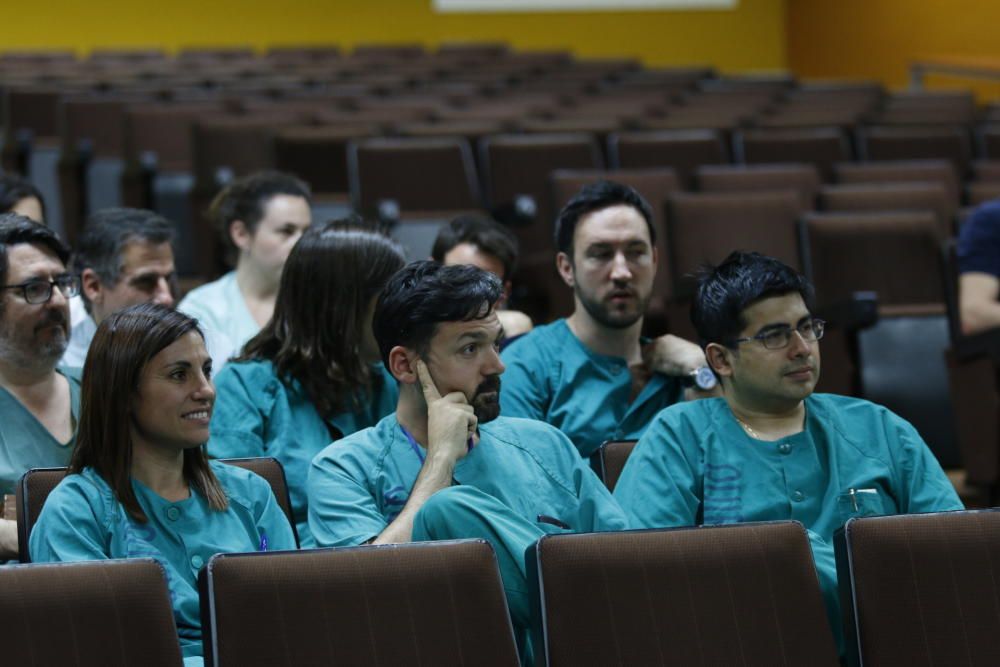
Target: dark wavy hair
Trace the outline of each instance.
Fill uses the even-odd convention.
[[[46,213],[44,199],[39,189],[30,182],[14,174],[0,175],[0,212],[11,212],[18,202],[29,197],[33,197],[37,199],[41,207],[43,220],[38,222],[43,224]]]
[[[611,181],[602,180],[584,186],[559,212],[556,220],[554,236],[557,250],[567,254],[572,262],[573,254],[573,240],[576,227],[580,219],[590,213],[614,206],[625,205],[634,208],[645,220],[649,232],[651,244],[655,246],[656,240],[656,230],[653,221],[652,209],[647,201],[632,187]]]
[[[83,370],[80,420],[76,446],[68,469],[68,473],[78,473],[90,466],[108,483],[120,503],[135,520],[144,523],[148,520],[135,495],[131,480],[131,471],[133,450],[130,429],[132,410],[145,367],[159,352],[192,330],[202,335],[196,320],[172,309],[157,304],[147,303],[130,307],[113,314],[101,322],[91,343]],[[222,511],[229,505],[225,493],[209,466],[203,446],[184,450],[183,473],[186,481],[205,496],[213,510]]]
[[[432,248],[431,256],[435,261],[443,263],[446,255],[457,246],[464,243],[471,244],[484,253],[495,257],[503,266],[503,280],[510,280],[516,269],[518,257],[518,241],[514,233],[500,223],[481,215],[467,214],[456,218],[441,228]]]
[[[284,265],[273,317],[254,338],[247,342],[236,361],[264,359],[272,362],[278,377],[287,383],[297,379],[322,417],[328,418],[350,407],[358,407],[372,392],[376,380],[359,356],[360,346],[370,325],[367,315],[370,304],[386,283],[405,263],[403,251],[397,243],[356,220],[342,220],[311,228],[296,243]]]
[[[713,342],[733,348],[734,341],[747,324],[743,315],[746,308],[763,299],[798,292],[808,308],[812,308],[813,288],[809,280],[781,261],[755,252],[734,251],[717,266],[705,266],[699,271],[697,288],[691,310],[691,320],[698,334],[702,348]]]
[[[374,333],[384,362],[388,368],[389,352],[398,345],[414,349],[424,357],[439,323],[482,319],[493,308],[502,295],[503,289],[500,279],[491,273],[470,265],[443,265],[434,261],[418,261],[410,264],[393,276],[378,299],[373,320]]]

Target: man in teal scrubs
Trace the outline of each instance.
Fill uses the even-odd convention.
[[[308,480],[309,525],[319,547],[480,537],[488,539],[496,551],[510,609],[523,648],[530,617],[524,563],[525,549],[546,532],[619,530],[627,526],[621,510],[563,433],[541,422],[499,416],[500,375],[505,370],[497,352],[503,331],[494,308],[503,291],[498,277],[472,266],[445,266],[430,261],[411,264],[393,277],[379,297],[374,317],[374,331],[387,369],[401,385],[396,411],[376,425],[329,445],[313,461]]]
[[[561,276],[574,293],[575,309],[571,316],[537,328],[506,347],[503,358],[508,369],[502,405],[505,415],[538,419],[558,427],[573,441],[582,456],[589,456],[606,440],[637,439],[659,411],[683,398],[682,379],[706,365],[699,346],[669,334],[651,341],[640,339],[645,310],[650,299],[658,260],[650,205],[631,187],[605,181],[584,187],[561,211],[556,222],[557,265]]]
[[[811,315],[808,305],[812,289],[805,278],[777,260],[754,253],[735,253],[701,277],[691,314],[712,369],[721,379],[722,397],[676,405],[660,413],[637,444],[614,490],[633,527],[665,527],[791,519],[801,522],[808,532],[829,615],[839,640],[841,630],[832,539],[834,531],[851,517],[961,509],[963,503],[915,428],[888,410],[867,401],[838,395],[813,394],[820,370],[819,342],[825,324]]]
[[[80,292],[79,279],[66,272],[69,250],[49,228],[16,214],[0,214],[0,362],[0,495],[14,494],[17,481],[29,468],[67,465],[73,448],[80,402],[79,369],[68,370],[56,367],[66,348],[70,332],[69,299]],[[16,557],[18,544],[15,521],[0,519],[0,562]]]

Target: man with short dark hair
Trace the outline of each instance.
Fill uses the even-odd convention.
[[[722,397],[676,405],[661,412],[636,445],[614,490],[633,527],[664,527],[790,519],[800,521],[808,531],[831,622],[839,635],[840,623],[832,539],[834,531],[850,517],[959,509],[963,507],[952,485],[914,427],[883,407],[857,398],[813,393],[820,371],[819,343],[825,324],[810,313],[811,284],[787,265],[756,253],[736,253],[702,275],[692,308],[692,319],[713,371],[721,378]]]
[[[531,319],[524,313],[504,308],[511,292],[511,279],[517,267],[518,245],[516,236],[501,224],[480,215],[462,215],[441,228],[432,249],[432,259],[446,265],[469,264],[498,275],[503,283],[504,290],[496,312],[505,330],[505,343],[531,330],[533,326]]]
[[[500,375],[505,370],[497,350],[503,331],[494,309],[503,289],[497,276],[471,266],[444,266],[430,261],[411,264],[391,279],[377,301],[373,329],[386,367],[401,385],[395,413],[371,427],[333,443],[314,458],[308,478],[309,525],[319,547],[477,537],[488,539],[496,550],[510,609],[523,648],[530,615],[524,561],[524,550],[544,533],[624,529],[625,519],[612,497],[561,432],[539,421],[500,417]]]
[[[173,307],[177,294],[176,276],[172,246],[173,230],[170,222],[152,211],[126,208],[108,208],[96,212],[88,218],[73,257],[73,270],[81,277],[81,300],[71,305],[73,316],[72,336],[62,361],[65,366],[82,367],[91,341],[99,323],[110,314],[129,306],[149,302]]]
[[[698,346],[668,334],[650,342],[640,336],[658,262],[650,205],[632,187],[604,181],[584,187],[560,212],[556,223],[557,265],[562,278],[574,292],[575,308],[571,316],[537,328],[505,349],[503,358],[509,369],[503,407],[506,415],[543,420],[561,429],[574,443],[582,456],[590,456],[606,440],[637,439],[659,411],[683,398],[682,380],[705,366],[704,356]],[[702,373],[703,389],[709,390],[715,385],[710,373]]]
[[[20,215],[10,213],[0,215],[0,349],[0,494],[13,494],[18,480],[29,468],[66,466],[73,450],[80,403],[79,371],[57,368],[70,334],[68,299],[79,291],[79,279],[65,270],[70,252],[50,229]],[[0,519],[0,562],[17,556],[16,521]]]

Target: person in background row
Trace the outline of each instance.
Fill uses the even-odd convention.
[[[290,254],[282,278],[274,314],[262,331],[247,343],[241,355],[225,366],[216,378],[219,394],[208,450],[212,456],[222,458],[273,456],[284,466],[299,537],[304,548],[314,544],[307,520],[306,476],[311,459],[331,442],[377,422],[394,408],[398,391],[395,383],[378,363],[379,355],[371,327],[375,299],[390,277],[404,265],[404,255],[396,242],[356,224],[334,223],[308,230]]]
[[[306,184],[290,174],[268,171],[253,174],[233,182],[217,195],[210,206],[209,214],[220,231],[228,259],[236,268],[215,281],[191,290],[177,308],[199,319],[206,331],[210,353],[218,373],[230,357],[237,354],[247,340],[256,335],[273,314],[283,268],[292,248],[311,223],[310,192]]]
[[[29,468],[65,466],[73,450],[80,403],[80,383],[78,370],[57,367],[70,335],[68,300],[79,291],[79,280],[65,270],[70,251],[49,228],[17,214],[0,214],[0,370],[0,495],[14,494],[17,481]],[[18,546],[16,522],[0,518],[0,561],[16,557]]]
[[[961,227],[957,249],[959,277],[959,303],[961,327],[964,334],[969,335],[1000,327],[1000,201],[990,201],[978,207]]]
[[[45,211],[44,202],[41,192],[30,182],[18,176],[11,174],[0,175],[0,213],[13,212],[45,225]]]
[[[268,483],[250,471],[208,460],[202,447],[208,438],[215,394],[211,379],[211,362],[195,320],[159,304],[143,304],[109,315],[98,328],[83,373],[79,440],[66,476],[48,497],[29,538],[29,552],[34,562],[58,562],[147,557],[155,558],[165,570],[182,652],[187,666],[201,665],[203,652],[197,575],[215,553],[296,549],[293,532]]]
[[[109,208],[96,211],[87,220],[72,258],[72,269],[81,278],[81,297],[71,302],[72,335],[62,361],[65,366],[82,368],[93,336],[100,322],[111,314],[131,305],[150,302],[172,307],[178,293],[172,245],[174,231],[173,226],[168,220],[149,210],[126,208]]]
[[[527,632],[532,623],[524,551],[542,535],[556,532],[618,530],[626,527],[625,517],[607,490],[563,433],[540,421],[500,417],[500,376],[505,369],[498,352],[503,333],[495,308],[503,292],[499,277],[470,265],[447,266],[426,260],[408,265],[391,279],[379,297],[373,324],[384,364],[401,387],[395,411],[373,426],[333,443],[314,458],[308,477],[309,525],[319,547],[468,538],[487,538],[494,547],[525,665],[531,664]]]
[[[501,224],[483,216],[465,215],[457,218],[441,228],[432,249],[432,259],[445,265],[470,264],[497,275],[503,283],[504,292],[498,305],[497,315],[505,331],[505,343],[531,330],[533,326],[531,319],[522,312],[504,309],[511,292],[511,279],[517,267],[518,243],[516,236]]]
[[[702,275],[692,308],[692,319],[713,370],[721,379],[722,397],[675,405],[660,413],[636,445],[614,490],[634,529],[792,519],[807,529],[832,628],[843,647],[833,542],[834,531],[852,517],[962,509],[962,503],[942,469],[914,427],[885,408],[861,399],[813,392],[820,375],[820,344],[825,324],[810,313],[812,287],[805,278],[777,260],[754,253],[735,253]]]
[[[562,278],[575,294],[575,309],[571,316],[534,329],[504,350],[503,359],[508,368],[502,409],[506,415],[543,420],[559,428],[574,442],[582,456],[591,456],[605,440],[637,439],[659,411],[683,398],[682,379],[705,367],[704,355],[697,345],[668,334],[654,340],[641,339],[645,311],[651,296],[658,259],[650,206],[632,187],[604,181],[584,187],[560,212],[556,224],[557,265]],[[712,389],[714,381],[700,388]]]

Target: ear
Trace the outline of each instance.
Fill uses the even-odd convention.
[[[705,353],[706,359],[711,368],[721,377],[731,377],[733,373],[732,359],[731,355],[735,355],[735,351],[717,343],[709,343],[705,349]]]
[[[237,220],[230,223],[229,228],[229,232],[230,238],[236,247],[240,250],[246,250],[250,244],[252,236],[248,227],[242,220]]]
[[[82,271],[81,278],[81,289],[87,300],[94,304],[102,305],[103,299],[103,287],[100,279],[96,272],[90,268],[86,268]]]
[[[575,283],[574,268],[570,258],[565,252],[559,252],[556,257],[556,263],[558,272],[567,286],[574,287]]]
[[[414,364],[417,358],[413,351],[401,346],[395,346],[390,350],[388,358],[388,369],[393,376],[401,383],[418,385],[419,381]]]

